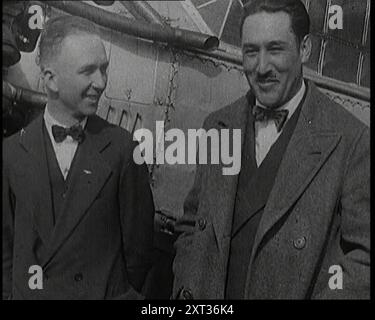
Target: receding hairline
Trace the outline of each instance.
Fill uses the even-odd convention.
[[[41,68],[53,61],[56,56],[60,54],[62,46],[69,37],[74,36],[81,36],[96,37],[102,41],[100,34],[100,30],[96,24],[91,21],[75,16],[61,16],[52,18],[46,22],[44,30],[42,32],[39,47],[39,63]]]
[[[45,54],[43,61],[40,61],[40,68],[44,68],[53,63],[57,61],[64,49],[64,46],[68,43],[66,42],[71,41],[75,38],[84,37],[91,38],[97,40],[102,44],[104,49],[105,49],[105,47],[101,37],[97,34],[91,33],[92,32],[87,32],[84,30],[76,30],[73,32],[71,32],[65,35],[61,40],[61,41],[53,46],[53,48],[49,49],[48,53]]]
[[[102,38],[99,35],[83,31],[79,30],[77,31],[79,32],[71,33],[67,34],[61,41],[61,44],[65,42],[67,40],[69,40],[74,37],[88,37],[94,38],[102,42]]]
[[[243,29],[245,25],[248,18],[254,17],[254,16],[263,14],[272,15],[283,14],[287,16],[288,18],[289,23],[288,30],[296,39],[298,45],[299,40],[297,35],[295,33],[293,28],[293,24],[291,15],[288,12],[284,11],[269,12],[265,10],[262,10],[249,15],[245,18],[242,24],[241,33],[241,39],[243,39]]]
[[[243,14],[241,18],[240,27],[240,35],[242,39],[243,33],[243,25],[245,21],[248,17],[257,13],[264,12],[272,14],[272,13],[285,12],[289,16],[291,24],[291,29],[297,39],[297,43],[299,44],[303,41],[304,37],[310,33],[311,21],[310,17],[303,2],[300,0],[253,0],[245,4],[243,10]]]

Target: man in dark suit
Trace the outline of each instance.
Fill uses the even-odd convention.
[[[314,84],[303,79],[302,68],[309,58],[312,44],[309,35],[309,17],[301,0],[253,0],[245,4],[242,25],[243,67],[251,89],[247,96],[208,116],[204,123],[204,129],[242,129],[241,170],[239,175],[227,176],[222,174],[223,165],[198,165],[194,185],[185,202],[184,214],[175,227],[183,231],[176,243],[177,254],[174,263],[175,275],[173,297],[185,299],[293,299],[368,298],[370,294],[370,157],[368,128],[342,107],[333,102],[319,91]]]
[[[110,124],[95,115],[100,97],[106,87],[108,61],[103,44],[93,24],[77,17],[65,16],[49,20],[41,36],[40,45],[40,64],[48,97],[48,101],[44,113],[19,133],[5,140],[3,146],[3,299],[142,299],[140,292],[151,262],[153,235],[154,206],[146,167],[137,165],[133,162],[133,152],[136,145],[129,133],[119,127]]]

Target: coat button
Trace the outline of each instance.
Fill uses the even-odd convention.
[[[207,222],[204,218],[200,218],[198,221],[198,226],[199,230],[203,231],[206,227],[207,223]]]
[[[83,276],[82,273],[78,273],[74,275],[74,279],[77,283],[78,282],[83,280]]]
[[[304,248],[306,244],[306,237],[302,236],[303,237],[298,238],[293,241],[293,244],[296,249],[300,250]]]
[[[193,296],[190,290],[188,289],[183,289],[181,294],[183,299],[186,300],[192,300],[193,298]]]
[[[64,191],[62,194],[62,196],[65,200],[67,194],[68,188],[66,187],[65,186]]]

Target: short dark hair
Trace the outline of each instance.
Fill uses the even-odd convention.
[[[242,37],[243,30],[243,26],[245,19],[249,16],[260,12],[275,13],[281,11],[286,13],[290,16],[291,20],[291,26],[293,31],[296,36],[299,44],[303,39],[310,31],[310,18],[304,4],[303,4],[301,0],[250,0],[243,6],[243,13],[240,26],[240,32]]]
[[[99,34],[99,28],[93,23],[88,20],[84,19],[80,17],[67,15],[61,16],[49,19],[44,25],[41,35],[39,46],[39,63],[43,71],[45,64],[49,62],[54,56],[58,55],[61,48],[61,44],[66,37],[70,35],[85,34]]]

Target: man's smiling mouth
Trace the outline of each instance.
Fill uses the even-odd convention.
[[[257,84],[260,89],[267,91],[273,88],[278,82],[277,80],[267,80],[263,81],[257,81]]]

